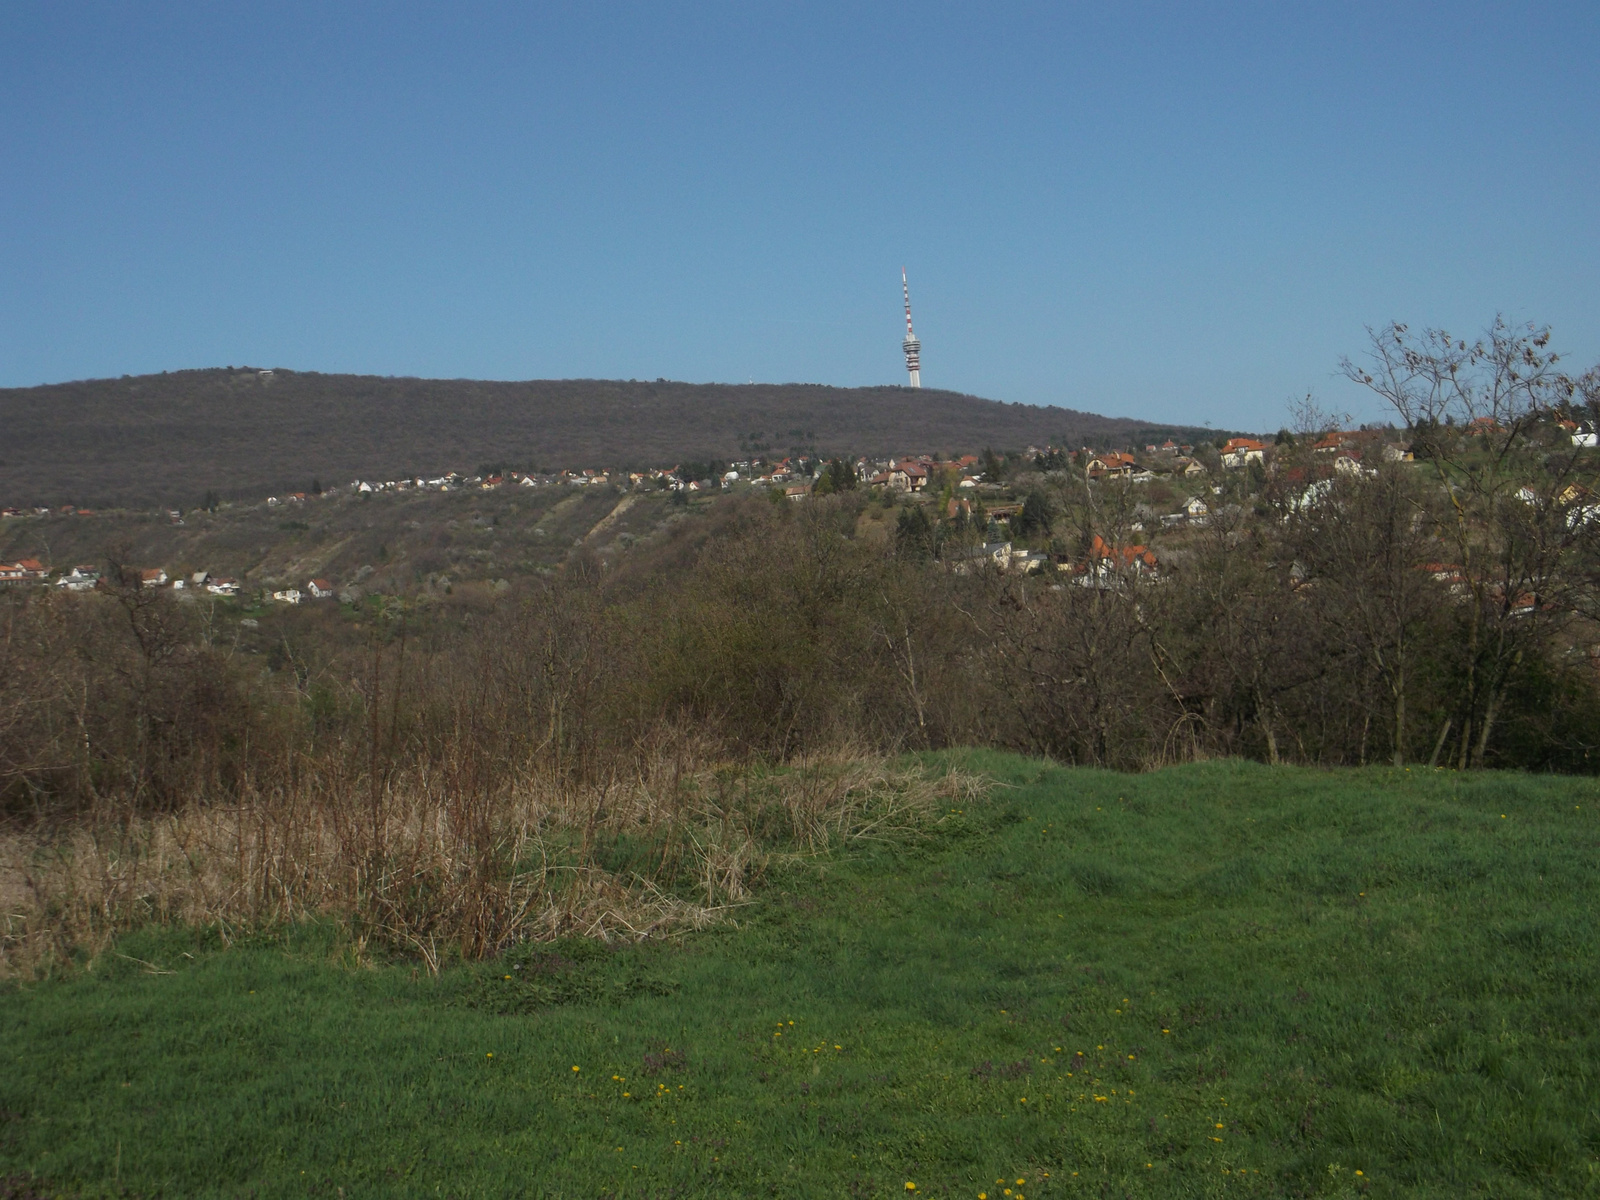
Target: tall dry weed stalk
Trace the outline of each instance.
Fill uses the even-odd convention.
[[[465,761],[387,770],[376,780],[348,772],[348,759],[299,764],[292,786],[249,787],[231,803],[193,803],[160,813],[106,803],[62,824],[0,833],[0,970],[35,975],[72,956],[99,953],[117,933],[155,921],[214,927],[226,937],[283,923],[328,916],[348,922],[357,940],[416,955],[434,972],[448,959],[490,957],[516,942],[579,935],[611,940],[662,937],[715,924],[748,900],[759,876],[775,854],[810,854],[857,839],[905,836],[982,789],[979,778],[951,770],[941,775],[856,755],[831,755],[772,772],[712,761],[707,748],[680,737],[597,779],[580,782],[543,769],[486,777]]]

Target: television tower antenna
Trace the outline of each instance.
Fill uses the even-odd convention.
[[[920,344],[913,332],[909,291],[905,268],[902,268],[902,277],[907,333],[902,346],[909,375],[909,387],[920,388]]]

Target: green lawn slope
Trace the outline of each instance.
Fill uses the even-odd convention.
[[[155,932],[129,938],[83,973],[0,992],[0,1174],[16,1192],[183,1196],[1012,1196],[1580,1196],[1600,1191],[1595,864],[1600,822],[1593,780],[1382,771],[1329,773],[1218,763],[1129,777],[983,754],[965,761],[1000,781],[987,798],[914,843],[876,846],[776,870],[737,925],[668,945],[537,947],[431,978],[406,964],[372,965],[330,927],[219,948],[215,933]]]

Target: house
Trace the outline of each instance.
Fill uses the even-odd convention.
[[[274,601],[297,605],[301,602],[302,594],[297,588],[290,588],[285,590],[275,591],[271,595]]]
[[[911,460],[905,460],[899,464],[897,469],[905,474],[908,488],[913,492],[925,490],[929,480],[929,471],[918,462]]]
[[[1178,452],[1178,447],[1176,443],[1169,439],[1160,446],[1160,451],[1164,453],[1174,453]]]
[[[1012,544],[1008,541],[991,543],[954,552],[945,559],[954,573],[963,575],[990,566],[1002,571],[1010,569],[1013,556]]]
[[[1137,464],[1132,455],[1116,451],[1107,451],[1091,457],[1087,464],[1087,470],[1090,476],[1096,478],[1111,476],[1131,476],[1137,468]]]
[[[1183,467],[1182,473],[1185,478],[1196,478],[1207,474],[1207,469],[1200,463],[1196,460],[1190,458]]]
[[[210,580],[205,586],[207,592],[221,596],[230,597],[238,595],[241,586],[238,580],[228,577],[217,577]]]
[[[1334,460],[1334,468],[1337,473],[1350,476],[1356,476],[1376,473],[1363,467],[1360,452],[1355,450],[1346,450],[1339,453]]]
[[[330,597],[334,594],[334,588],[330,581],[319,578],[310,580],[307,586],[308,593],[314,599],[322,599]]]
[[[1192,520],[1207,517],[1209,513],[1209,506],[1200,496],[1193,496],[1188,499],[1182,507],[1183,515]]]
[[[11,584],[31,581],[43,578],[45,573],[39,561],[34,559],[24,559],[8,563],[0,563],[0,584]]]
[[[1314,453],[1335,454],[1348,444],[1343,434],[1338,431],[1332,431],[1314,443],[1312,448]]]
[[[784,488],[784,494],[787,499],[791,501],[803,501],[810,493],[810,487],[806,485],[789,485]]]
[[[100,572],[96,568],[85,566],[75,566],[57,581],[57,586],[65,588],[70,591],[84,591],[91,590],[98,585],[100,578]]]
[[[902,467],[898,466],[874,475],[869,482],[871,486],[896,491],[910,491],[913,486],[910,474]]]
[[[1230,469],[1242,468],[1253,462],[1263,462],[1267,447],[1264,442],[1248,438],[1232,438],[1227,441],[1221,450],[1221,458],[1223,466]]]
[[[1600,447],[1600,437],[1591,426],[1583,425],[1571,434],[1571,441],[1574,446],[1582,448],[1593,448]]]
[[[1116,546],[1108,543],[1099,535],[1095,535],[1084,568],[1085,578],[1103,580],[1114,574],[1130,574],[1136,577],[1154,573],[1157,565],[1154,553],[1146,545]]]
[[[157,588],[165,585],[168,581],[168,576],[164,569],[156,568],[154,569],[145,569],[140,571],[140,583],[143,588]]]

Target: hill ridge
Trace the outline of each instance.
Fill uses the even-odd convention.
[[[849,388],[813,383],[721,383],[588,379],[504,381],[322,373],[284,368],[227,367],[0,389],[0,426],[8,431],[0,458],[0,503],[118,506],[195,504],[208,490],[233,499],[345,482],[351,478],[474,470],[483,464],[525,468],[669,466],[680,460],[810,452],[851,455],[1022,449],[1030,444],[1123,445],[1165,436],[1212,437],[1216,431],[980,397],[950,390],[889,385]]]

